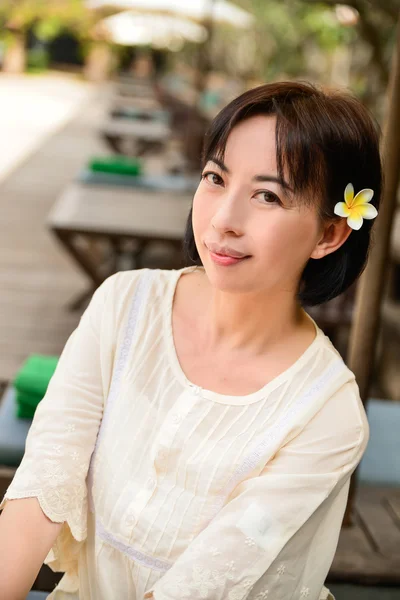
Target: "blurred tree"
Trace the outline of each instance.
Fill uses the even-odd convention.
[[[378,69],[383,84],[387,85],[389,78],[389,67],[390,59],[395,37],[394,32],[400,7],[400,0],[384,0],[384,2],[377,0],[346,0],[346,5],[354,9],[358,14],[357,24],[359,33],[371,49],[371,59],[374,65]],[[322,3],[328,6],[342,6],[342,4],[336,0],[304,0],[310,4]]]
[[[306,79],[320,83],[350,87],[373,111],[380,120],[384,111],[384,97],[387,86],[391,52],[394,45],[396,24],[400,0],[278,0],[235,0],[235,2],[255,15],[254,30],[247,33],[232,31],[222,33],[220,29],[215,37],[213,51],[214,65],[247,79],[268,81],[278,78],[289,78]],[[342,16],[346,12],[353,13],[354,19],[347,17]]]
[[[226,29],[223,35],[219,35],[220,48],[216,39],[214,56],[216,61],[225,63],[226,68],[249,79],[259,79],[267,81],[279,77],[305,77],[317,80],[330,69],[330,57],[338,46],[348,43],[353,35],[352,31],[342,26],[335,16],[331,8],[323,5],[309,6],[302,0],[236,0],[236,3],[255,15],[255,25],[251,31],[245,32]],[[229,40],[231,52],[223,48],[222,36]],[[222,27],[217,31],[222,34]]]
[[[23,72],[26,64],[26,40],[28,31],[32,31],[37,38],[43,42],[47,42],[53,39],[63,31],[68,30],[72,32],[85,43],[92,42],[102,42],[101,31],[93,35],[95,25],[102,17],[102,13],[90,11],[85,8],[84,0],[2,0],[0,4],[0,24],[6,44],[6,51],[3,63],[3,70],[10,72]]]

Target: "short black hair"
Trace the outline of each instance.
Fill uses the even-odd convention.
[[[276,145],[278,176],[283,179],[286,168],[290,186],[307,202],[317,204],[321,221],[341,219],[334,214],[335,203],[343,201],[344,188],[351,181],[356,192],[365,188],[371,188],[375,191],[371,204],[378,209],[382,192],[383,178],[379,147],[381,131],[378,125],[368,110],[361,102],[346,91],[323,89],[307,82],[292,82],[285,81],[262,85],[247,91],[229,103],[214,119],[205,135],[202,156],[203,167],[211,157],[223,157],[228,137],[234,126],[255,115],[276,116]],[[363,272],[367,263],[371,240],[371,231],[374,221],[365,219],[360,230],[353,230],[348,238],[340,248],[320,259],[309,259],[303,271],[299,285],[298,298],[301,305],[314,306],[327,302],[347,290]],[[188,218],[183,243],[184,261],[186,265],[202,265],[193,234],[191,209]]]

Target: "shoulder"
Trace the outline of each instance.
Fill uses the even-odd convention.
[[[318,354],[315,358],[311,367],[307,365],[312,379],[311,388],[314,392],[313,399],[314,408],[303,422],[304,432],[310,434],[312,439],[325,438],[331,447],[347,447],[352,454],[355,464],[360,460],[366,448],[369,438],[369,426],[366,413],[355,376],[329,338],[321,332],[318,347]]]
[[[366,412],[361,399],[358,385],[354,377],[332,393],[319,413],[316,416],[314,426],[316,430],[329,431],[331,436],[337,443],[352,449],[353,458],[355,465],[359,462],[368,444],[370,432]]]
[[[144,290],[150,287],[152,291],[159,291],[165,288],[174,277],[176,277],[177,270],[168,270],[144,268],[140,269],[121,271],[117,272],[110,276],[102,283],[101,287],[104,287],[106,294],[112,298],[116,302],[131,298],[140,289]]]
[[[341,374],[340,385],[332,388],[332,393],[328,395],[328,400],[324,406],[326,413],[330,412],[334,412],[343,423],[343,427],[351,427],[358,431],[363,431],[368,428],[367,417],[358,386],[355,375],[351,369],[346,364],[341,355],[330,340],[328,336],[325,336],[324,349],[325,354],[324,359],[324,363],[328,369],[332,369],[334,365],[337,365],[337,369]]]
[[[134,301],[138,304],[146,298],[146,307],[150,307],[158,304],[161,306],[165,298],[168,287],[178,275],[179,271],[175,270],[169,270],[145,268],[141,269],[121,271],[115,273],[107,278],[96,291],[95,295],[102,299],[105,318],[114,320],[114,326],[118,326],[124,321],[131,309]]]

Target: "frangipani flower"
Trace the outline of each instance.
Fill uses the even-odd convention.
[[[344,194],[345,202],[340,202],[335,205],[334,210],[335,214],[342,217],[347,217],[347,223],[353,230],[359,230],[363,223],[363,219],[374,219],[378,213],[375,207],[369,204],[374,194],[374,190],[367,188],[362,190],[354,196],[354,186],[350,183],[346,186]]]

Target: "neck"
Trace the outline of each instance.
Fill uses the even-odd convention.
[[[281,292],[261,291],[254,293],[232,293],[212,288],[207,279],[203,304],[201,334],[205,350],[246,352],[256,356],[264,354],[283,341],[287,339],[304,324],[307,318],[303,310],[291,292]]]

